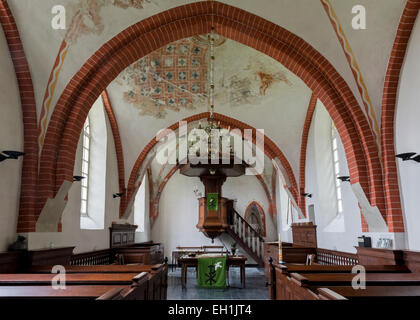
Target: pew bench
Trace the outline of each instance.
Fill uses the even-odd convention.
[[[301,287],[338,286],[351,286],[354,278],[357,274],[347,273],[330,273],[308,274],[291,273],[290,280],[297,282]],[[366,286],[420,286],[420,274],[414,273],[366,273],[365,276]]]
[[[311,292],[306,292],[307,289],[303,290],[300,282],[296,280],[292,282],[292,274],[298,274],[303,277],[309,274],[315,276],[324,274],[328,274],[328,278],[335,275],[339,275],[343,274],[352,279],[356,275],[351,273],[353,266],[323,265],[312,265],[308,266],[304,265],[287,264],[283,265],[271,266],[270,281],[270,298],[274,300],[303,299],[304,297],[316,299],[318,297]],[[375,265],[371,266],[365,266],[367,275],[374,274],[410,275],[411,273],[407,267],[398,265]],[[347,285],[351,285],[351,280],[345,284]],[[315,286],[311,283],[306,285],[309,286]],[[324,283],[324,287],[329,286]],[[296,295],[296,291],[301,294]]]
[[[296,273],[351,273],[354,266],[346,265],[305,265],[288,264],[284,265],[280,265],[277,267],[281,273],[285,274]],[[410,273],[410,270],[406,266],[400,265],[371,265],[367,266],[364,266],[366,273]]]
[[[135,285],[143,277],[147,276],[147,271],[139,274],[131,273],[103,273],[85,274],[81,273],[71,274],[65,274],[65,284],[68,285]],[[0,286],[27,286],[34,285],[38,286],[47,285],[51,285],[57,275],[55,274],[0,274]]]
[[[115,292],[117,289],[119,293],[126,288],[116,285],[110,285],[88,286],[79,285],[77,286],[68,286],[63,290],[56,290],[49,286],[0,286],[0,299],[76,299],[97,299],[111,291]]]
[[[363,290],[356,290],[351,287],[345,286],[337,286],[339,287],[322,288],[318,288],[317,291],[320,300],[342,300],[364,298],[373,298],[396,297],[409,297],[420,296],[420,286],[375,286],[367,287]]]
[[[167,296],[167,290],[168,268],[167,264],[158,264],[156,265],[103,265],[81,266],[68,266],[70,265],[63,266],[66,271],[66,275],[73,274],[88,274],[92,275],[97,274],[118,274],[129,273],[127,274],[147,272],[148,282],[148,291],[147,300],[166,300]],[[31,273],[46,273],[51,274],[52,266],[33,266],[29,269]]]

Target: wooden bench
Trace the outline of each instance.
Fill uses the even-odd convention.
[[[291,285],[289,280],[292,273],[298,273],[304,275],[309,273],[316,274],[321,274],[326,273],[334,275],[335,274],[349,274],[352,278],[356,274],[351,274],[353,266],[322,265],[313,265],[309,266],[290,264],[285,265],[276,265],[278,266],[271,265],[271,268],[269,284],[269,289],[270,299],[277,300],[282,300],[291,298],[294,295],[293,290],[287,287]],[[373,266],[365,266],[365,269],[368,274],[372,273],[376,273],[380,274],[385,273],[401,274],[405,273],[409,274],[408,268],[404,266],[391,265],[387,266],[375,265]]]
[[[299,265],[287,264],[285,265],[279,265],[278,268],[283,274],[298,273],[351,273],[354,266],[342,265]],[[367,266],[364,266],[366,273],[409,273],[410,271],[406,266],[400,265],[371,265]]]
[[[148,300],[166,300],[167,296],[167,290],[168,268],[166,264],[158,264],[156,265],[111,265],[79,266],[62,266],[66,269],[66,274],[97,274],[112,273],[135,273],[148,272]],[[34,266],[30,268],[30,273],[51,273],[52,267],[54,266]]]
[[[337,287],[323,288],[316,289],[320,300],[341,300],[363,298],[396,297],[407,297],[420,296],[420,286],[372,286],[362,290],[356,290],[351,287],[345,286],[341,286]]]
[[[324,286],[328,287],[333,286],[351,286],[354,278],[357,274],[347,273],[329,273],[307,274],[292,273],[290,279],[297,282],[302,287],[315,287]],[[366,286],[410,286],[420,285],[420,274],[410,273],[365,273],[365,280]]]
[[[110,292],[114,293],[118,291],[120,293],[126,288],[121,286],[113,285],[87,286],[79,285],[81,286],[68,286],[63,290],[56,290],[49,286],[0,286],[0,299],[34,299],[32,298],[41,299],[97,299]],[[108,295],[110,299],[112,298]]]
[[[141,277],[147,276],[147,271],[140,274],[130,273],[103,273],[85,274],[81,273],[71,274],[65,274],[65,284],[68,285],[135,285]],[[34,285],[38,286],[45,285],[51,285],[57,275],[53,274],[0,274],[0,286],[26,286]]]
[[[283,278],[283,284],[282,291],[278,293],[278,298],[286,300],[308,300],[331,299],[340,299],[339,296],[346,297],[333,289],[336,287],[347,287],[354,290],[347,289],[355,295],[359,295],[356,291],[366,291],[363,289],[355,290],[351,287],[353,278],[357,274],[335,273],[302,274],[292,273],[290,277],[287,276]],[[411,286],[416,287],[420,286],[420,274],[406,273],[366,273],[366,290],[371,290],[375,286],[387,288],[389,297],[391,295],[390,290],[395,287],[407,287]],[[329,290],[319,291],[322,287]],[[378,289],[375,294],[379,294]],[[330,293],[329,297],[326,293]],[[384,297],[387,294],[383,293]]]

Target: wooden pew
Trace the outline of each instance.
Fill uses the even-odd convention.
[[[351,288],[353,277],[354,279],[355,274],[335,273],[302,274],[292,273],[290,277],[284,277],[283,290],[279,295],[281,299],[290,300],[306,300],[333,299],[340,299],[340,293],[334,291],[335,287],[347,287]],[[376,286],[389,288],[409,286],[420,286],[420,274],[406,273],[366,273],[366,285],[369,290]],[[333,291],[331,292],[327,290],[328,296],[325,291],[321,291],[321,295],[317,293],[320,288],[325,288]],[[355,291],[365,291],[363,290],[354,290],[356,295],[360,294]]]
[[[29,299],[33,298],[40,299],[96,299],[104,295],[112,290],[120,292],[126,288],[116,285],[81,286],[67,286],[65,290],[56,290],[49,286],[0,286],[0,299]]]
[[[279,265],[278,267],[283,274],[298,273],[351,273],[354,266],[340,265],[301,265],[287,264],[285,265]],[[369,265],[364,267],[367,273],[409,273],[410,271],[406,266],[400,265]]]
[[[287,288],[290,284],[289,278],[292,273],[299,273],[301,274],[314,273],[318,274],[323,273],[328,273],[332,274],[339,273],[344,273],[351,274],[353,266],[320,265],[311,265],[311,266],[291,264],[284,265],[276,265],[278,266],[271,265],[270,279],[269,281],[270,289],[269,287],[270,299],[275,300],[282,300],[289,299],[294,293]],[[376,265],[374,266],[365,266],[366,272],[369,273],[409,273],[409,270],[404,266],[391,265],[387,266]]]
[[[150,273],[144,272],[139,274],[135,274],[125,273],[121,274],[115,273],[99,274],[101,273],[87,274],[66,274],[64,289],[54,289],[52,285],[53,279],[56,275],[50,274],[4,274],[0,275],[0,298],[64,298],[99,298],[102,300],[110,299],[127,300],[147,300],[149,297],[149,281]],[[38,293],[34,292],[35,288],[38,288]]]
[[[63,265],[67,273],[135,273],[146,272],[154,270],[158,270],[164,266],[163,264],[159,264],[155,265],[97,265],[81,266],[77,266]],[[33,266],[29,268],[29,273],[51,273],[53,266],[47,266]]]
[[[351,286],[354,278],[357,274],[345,273],[329,273],[307,274],[292,273],[290,278],[298,283],[302,287],[318,287],[323,286],[327,287],[334,286]],[[365,276],[366,286],[420,286],[420,274],[412,273],[366,273]]]
[[[108,273],[135,273],[148,272],[148,300],[167,300],[167,290],[168,268],[167,264],[158,264],[156,265],[106,265],[84,266],[63,266],[68,274],[87,273],[85,274]],[[51,273],[52,266],[34,266],[30,268],[30,273]]]
[[[362,290],[356,290],[351,287],[346,286],[344,287],[340,286],[338,287],[322,288],[316,289],[320,300],[344,300],[349,299],[368,298],[391,297],[407,297],[420,296],[420,286],[372,286]]]
[[[68,285],[131,285],[136,283],[139,278],[135,276],[141,275],[143,274],[127,273],[101,273],[87,274],[78,273],[74,274],[65,274],[65,284]],[[0,274],[0,286],[11,286],[9,285],[17,286],[21,285],[22,286],[34,285],[38,286],[43,285],[51,285],[57,275],[53,274]],[[147,275],[146,271],[143,276]]]

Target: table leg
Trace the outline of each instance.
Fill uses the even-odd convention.
[[[181,276],[181,280],[182,288],[185,288],[186,284],[186,264],[183,263],[182,265]]]
[[[242,264],[240,268],[241,272],[240,272],[241,274],[241,278],[242,288],[245,288],[245,264],[243,264],[243,266]]]

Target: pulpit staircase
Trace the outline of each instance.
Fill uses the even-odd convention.
[[[231,207],[228,214],[229,220],[229,226],[226,231],[234,240],[239,245],[245,250],[247,254],[255,260],[260,266],[264,266],[264,254],[263,250],[264,246],[264,240],[261,236],[233,207]]]

